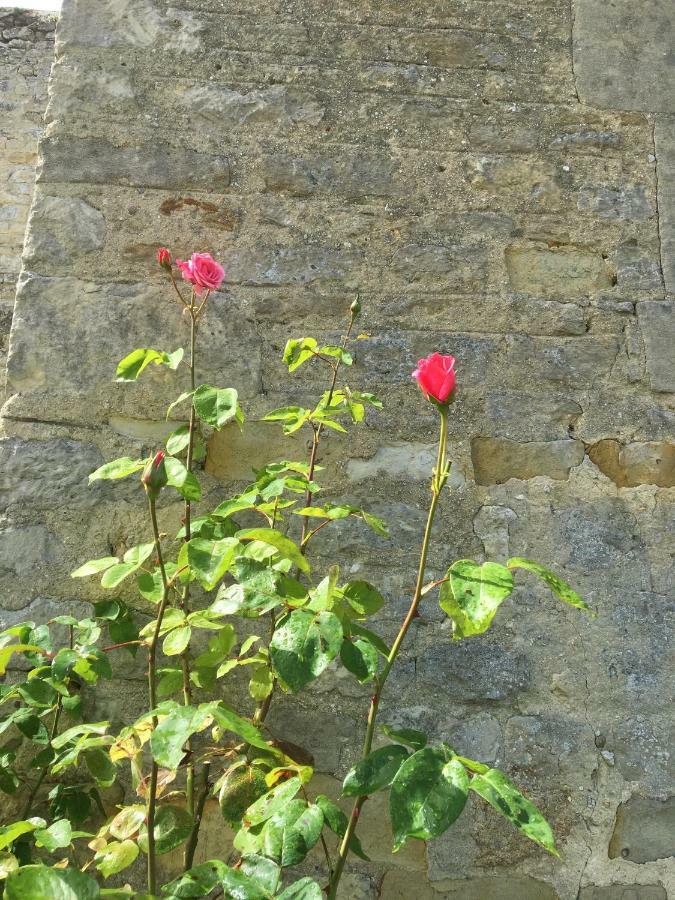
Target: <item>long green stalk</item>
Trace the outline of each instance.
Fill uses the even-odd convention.
[[[367,726],[363,749],[362,758],[371,752],[380,701],[385,684],[398,656],[400,649],[412,622],[416,616],[425,580],[425,572],[433,524],[441,492],[447,480],[448,474],[446,464],[447,430],[447,408],[441,408],[441,424],[436,467],[433,474],[431,487],[432,495],[422,543],[416,583],[410,607],[388,655],[386,663],[378,679],[376,691],[372,697],[368,715]],[[342,841],[328,891],[328,900],[335,900],[339,884],[349,852],[351,843],[366,796],[359,796],[356,800]]]
[[[165,568],[157,519],[155,499],[150,495],[148,499],[154,539],[155,551],[162,579],[163,591],[159,606],[154,631],[148,649],[148,680],[149,702],[151,710],[157,709],[156,651],[164,615],[169,599],[170,587]],[[147,865],[148,892],[153,896],[156,892],[156,854],[154,828],[157,793],[158,766],[153,757],[151,764],[151,772],[147,798],[146,818],[148,842]],[[157,728],[157,719],[154,715],[152,721],[153,728]]]

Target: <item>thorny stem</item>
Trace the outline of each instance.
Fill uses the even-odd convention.
[[[425,571],[434,518],[441,492],[447,480],[449,472],[446,462],[447,432],[447,408],[441,407],[441,423],[437,461],[433,474],[431,488],[432,496],[422,543],[416,583],[410,607],[388,655],[386,663],[377,681],[377,687],[370,704],[362,757],[366,757],[371,751],[380,700],[386,681],[398,655],[399,651],[417,611],[423,592]],[[337,862],[329,885],[328,900],[335,900],[340,880],[350,849],[350,843],[356,829],[360,813],[367,796],[359,796],[356,800],[340,847]]]
[[[151,640],[148,646],[148,678],[149,702],[151,710],[155,710],[157,705],[156,664],[156,650],[164,615],[168,602],[170,590],[170,585],[166,574],[157,519],[155,499],[148,494],[150,514],[152,524],[155,550],[162,579],[163,589],[156,620],[155,627]],[[147,871],[148,891],[152,896],[156,893],[156,857],[154,827],[157,793],[158,766],[153,757],[152,761],[146,814],[148,847]],[[152,723],[153,729],[157,727],[157,717],[153,714]]]
[[[185,742],[188,755],[186,778],[186,810],[194,820],[193,830],[184,850],[184,870],[191,868],[198,839],[198,826],[195,816],[195,770],[192,737]],[[189,309],[190,315],[190,353],[189,357],[190,389],[194,394],[196,384],[195,371],[195,362],[198,313],[195,309],[196,292],[192,291]],[[190,677],[190,662],[187,648],[181,655],[181,662],[183,686],[183,701],[185,706],[191,706],[192,695]],[[194,441],[196,418],[194,403],[191,403],[188,431],[188,441],[186,461],[186,468],[188,472],[192,471],[194,451]],[[185,543],[191,539],[191,501],[186,498],[184,510]],[[180,604],[185,614],[189,614],[190,586],[189,581],[185,585]]]
[[[26,819],[31,811],[34,800],[49,770],[49,762],[42,767],[42,768],[35,783],[31,789],[24,805],[21,815],[21,819]],[[63,707],[61,694],[59,694],[54,709],[54,716],[50,732],[49,747],[56,736],[58,732],[58,727]],[[69,628],[69,646],[72,650],[74,634],[72,624]]]
[[[308,482],[312,482],[314,476],[320,439],[323,428],[322,422],[318,426],[312,425],[313,434],[308,467]],[[272,690],[255,712],[254,723],[259,724],[264,722],[269,710],[272,701],[276,680],[273,676]],[[312,536],[320,529],[322,525],[308,533],[309,517],[305,516],[303,520],[300,544],[300,551],[304,554],[307,545]],[[327,406],[331,402],[336,385],[341,362],[339,358],[334,364],[329,362],[333,371],[327,397]],[[357,314],[354,310],[350,310],[350,321],[342,342],[342,350],[346,349],[354,324]],[[312,506],[313,493],[308,485],[304,499],[304,507]],[[274,635],[276,623],[272,615],[271,639]],[[272,528],[274,528],[277,510],[275,506]]]
[[[309,462],[308,480],[311,484],[315,470],[320,439],[323,429],[323,422],[317,426],[312,424],[313,436]],[[341,357],[332,365],[333,373],[328,393],[326,406],[330,404],[334,393],[341,364]],[[308,540],[309,516],[304,516],[303,521],[300,548],[302,553],[304,553]],[[350,321],[342,342],[342,349],[345,350],[351,334],[357,314],[350,309]],[[305,493],[304,507],[312,506],[313,495],[309,485]]]
[[[205,762],[202,769],[201,776],[201,785],[197,799],[194,815],[194,826],[187,843],[185,854],[185,861],[186,869],[191,868],[198,842],[198,836],[204,809],[210,786],[209,782],[210,766],[210,762]]]

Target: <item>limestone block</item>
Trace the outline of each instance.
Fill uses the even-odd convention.
[[[102,138],[78,138],[61,134],[45,138],[41,145],[41,165],[38,180],[43,182],[62,181],[65,174],[70,182],[82,182],[100,184],[109,182],[144,187],[190,190],[227,187],[230,182],[230,165],[226,156],[202,153],[192,149],[171,147],[159,141],[133,146],[120,146]]]
[[[531,661],[523,654],[509,650],[496,640],[486,636],[480,636],[471,640],[454,643],[441,643],[427,648],[424,654],[417,659],[415,673],[417,690],[425,692],[431,690],[438,691],[444,702],[486,700],[501,701],[513,699],[529,687],[531,676]]]
[[[419,900],[559,900],[559,896],[551,885],[529,876],[507,875],[438,881],[429,886],[417,882],[413,885],[396,871],[390,871],[385,875],[380,896],[381,900],[409,900],[412,895]]]
[[[657,158],[656,162],[658,179],[659,227],[662,245],[662,255],[663,271],[667,291],[671,295],[675,295],[675,125],[667,116],[655,122],[654,139]]]
[[[626,884],[615,884],[608,886],[601,886],[589,885],[582,887],[579,893],[579,900],[667,900],[667,895],[665,889],[659,885],[638,884],[634,885]]]
[[[503,483],[511,478],[525,479],[543,476],[559,480],[568,479],[571,467],[580,465],[584,457],[584,442],[574,440],[516,442],[501,438],[477,437],[472,439],[471,448],[475,479],[477,483],[485,485]]]
[[[52,197],[39,193],[32,208],[28,228],[28,237],[24,247],[24,259],[27,266],[35,270],[54,263],[69,263],[77,253],[85,253],[100,249],[104,244],[106,228],[104,217],[100,212],[85,202],[76,198]]]
[[[166,406],[184,390],[185,375],[162,366],[149,368],[135,385],[114,382],[116,363],[137,347],[155,346],[171,351],[188,343],[187,324],[174,308],[168,308],[166,289],[145,283],[100,285],[71,278],[39,278],[30,276],[21,282],[13,324],[13,347],[9,361],[8,392],[13,413],[51,419],[50,410],[58,406],[61,416],[72,420],[99,422],[112,414],[138,417],[141,409],[144,418],[164,419]],[[236,385],[243,399],[258,393],[260,385],[260,349],[253,325],[245,315],[233,316],[231,307],[214,294],[202,323],[203,347],[197,378],[221,387]],[[240,350],[236,356],[223,350],[236,345]]]
[[[606,187],[594,188],[590,186],[581,190],[577,206],[581,210],[590,210],[595,216],[605,219],[622,219],[632,221],[645,221],[654,215],[655,211],[648,199],[646,190],[644,185],[629,185],[618,189],[611,189]]]
[[[55,509],[65,506],[72,507],[90,507],[99,502],[100,493],[87,487],[87,476],[102,464],[102,458],[98,449],[93,445],[65,439],[39,440],[23,440],[11,437],[0,440],[0,503],[5,510],[18,507],[19,511],[25,512],[27,507],[43,509]]]
[[[601,255],[579,247],[563,247],[555,249],[511,246],[504,251],[510,286],[515,290],[546,295],[583,296],[612,286],[612,275]]]
[[[579,92],[584,102],[597,106],[671,113],[673,108],[673,93],[670,54],[672,47],[668,24],[671,10],[668,0],[646,0],[638,7],[630,0],[618,0],[609,8],[600,0],[576,0],[574,27],[574,56]],[[631,41],[624,40],[627,34],[631,35]],[[649,72],[649,78],[643,78],[645,71]]]
[[[628,801],[620,805],[617,811],[615,826],[609,847],[609,858],[620,857],[639,864],[675,855],[675,796],[664,801],[635,795]]]
[[[638,319],[645,346],[648,373],[651,386],[654,391],[675,393],[675,302],[644,301],[638,305]]]
[[[654,484],[661,487],[670,487],[675,485],[675,444],[664,442],[634,442],[624,446],[611,438],[594,444],[589,450],[589,458],[610,478],[620,487],[632,487],[642,484]]]

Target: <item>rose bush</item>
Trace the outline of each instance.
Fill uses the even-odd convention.
[[[175,263],[191,290],[186,297],[176,279],[169,251],[161,247],[157,256],[189,327],[188,350],[133,349],[117,366],[117,380],[134,383],[151,363],[186,372],[184,390],[170,405],[166,417],[180,416],[163,447],[143,459],[122,456],[90,474],[90,482],[138,477],[148,506],[149,537],[122,555],[90,559],[72,573],[73,578],[96,578],[112,599],[92,601],[91,616],[78,620],[65,613],[46,623],[22,622],[0,634],[0,675],[14,666],[0,693],[3,705],[0,789],[18,801],[19,816],[0,827],[0,875],[7,900],[221,896],[243,900],[335,900],[350,853],[367,860],[358,833],[360,811],[371,793],[388,791],[393,851],[411,839],[432,840],[451,828],[473,794],[550,853],[557,854],[551,829],[539,811],[503,773],[445,743],[431,745],[424,733],[379,722],[380,702],[406,636],[423,603],[438,602],[451,621],[455,641],[488,631],[500,606],[514,590],[514,574],[526,570],[541,579],[558,599],[584,610],[587,604],[566,582],[528,558],[512,558],[505,563],[455,560],[441,580],[426,582],[427,559],[438,502],[448,480],[447,423],[457,391],[454,357],[435,353],[420,361],[412,377],[439,412],[437,459],[430,477],[430,497],[410,605],[390,646],[368,621],[385,605],[377,586],[343,575],[335,564],[317,573],[309,552],[316,533],[351,517],[387,540],[387,525],[369,510],[323,498],[318,461],[324,429],[346,432],[383,408],[377,397],[341,381],[352,364],[353,327],[362,310],[358,298],[350,305],[344,338],[336,345],[305,337],[288,340],[282,358],[290,373],[307,364],[325,372],[326,386],[314,404],[273,409],[263,419],[289,436],[303,429],[310,439],[308,460],[274,460],[254,472],[242,492],[194,515],[202,496],[198,473],[209,433],[227,427],[245,427],[236,389],[196,383],[198,329],[225,275],[222,267],[206,252]],[[279,693],[296,694],[338,664],[370,692],[361,758],[344,779],[342,796],[353,803],[348,816],[334,798],[315,794],[311,756],[288,734],[276,734],[266,722],[270,707]],[[81,697],[125,669],[125,653],[147,657],[147,711],[115,733],[108,721],[87,721]],[[205,802],[217,795],[225,824],[237,830],[231,846],[224,842],[222,857],[194,866]],[[323,880],[288,877],[317,844],[324,856]],[[181,848],[182,873],[162,886],[158,857]],[[160,524],[164,503],[183,503],[182,528],[168,535]],[[244,677],[251,703],[237,710],[226,701]],[[103,795],[119,779],[125,788],[125,801],[111,810]],[[133,608],[117,596],[117,587],[133,578],[139,595]],[[260,635],[246,635],[245,620],[261,620]],[[125,888],[103,886],[112,876],[129,880]],[[150,621],[139,628],[136,612],[150,613]],[[373,750],[377,729],[387,741]],[[144,857],[145,875],[134,863]]]

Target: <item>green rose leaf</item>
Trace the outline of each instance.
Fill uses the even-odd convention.
[[[79,578],[86,577],[103,572],[119,562],[119,557],[104,557],[97,559],[88,561],[71,573],[71,578]]]
[[[25,834],[33,832],[37,829],[43,829],[47,826],[45,820],[38,817],[29,818],[31,819],[18,821],[4,827],[0,827],[0,851],[9,846],[18,838]]]
[[[277,900],[323,900],[324,896],[322,889],[314,880],[309,877],[305,877],[287,887],[281,894],[277,895]]]
[[[167,477],[167,484],[173,487],[186,499],[192,501],[197,501],[201,499],[201,488],[198,480],[194,474],[188,471],[185,465],[175,457],[167,456],[164,460],[164,464]]]
[[[263,847],[265,855],[276,861],[283,867],[297,865],[303,860],[319,839],[323,825],[324,819],[321,809],[313,804],[307,805],[304,800],[291,800],[283,809],[269,818],[265,826]]]
[[[551,590],[555,596],[575,607],[590,611],[590,608],[580,595],[576,592],[562,579],[539,564],[526,558],[510,558],[507,563],[508,569],[514,569],[519,568],[527,570],[535,574],[545,582]]]
[[[138,833],[145,821],[146,807],[140,804],[136,804],[131,806],[125,807],[119,811],[110,824],[109,829],[111,835],[121,843]]]
[[[19,868],[19,862],[15,855],[8,852],[0,852],[0,881],[4,880],[7,876]]]
[[[164,655],[169,656],[180,655],[185,650],[189,643],[192,631],[191,625],[184,625],[169,632],[164,640],[162,648]]]
[[[244,421],[244,417],[238,402],[238,396],[237,391],[231,388],[220,389],[206,385],[202,385],[196,389],[193,398],[193,406],[198,417],[207,424],[217,429],[221,428],[226,424],[234,419],[241,425]]]
[[[188,425],[183,425],[178,428],[168,436],[166,443],[167,452],[173,456],[174,456],[180,453],[188,447],[190,431]]]
[[[344,780],[342,792],[344,796],[366,796],[389,786],[396,776],[405,760],[409,758],[408,751],[402,746],[394,744],[380,748],[370,753],[356,764],[347,774]]]
[[[284,434],[289,435],[300,429],[310,418],[312,412],[306,408],[296,407],[282,407],[271,411],[263,417],[263,421],[281,421]]]
[[[365,581],[354,581],[347,584],[343,589],[344,597],[355,612],[360,616],[369,616],[375,614],[384,605],[384,598],[372,585]]]
[[[198,865],[189,870],[162,887],[162,892],[170,898],[198,898],[207,896],[214,888],[221,884],[221,880],[228,870],[227,865],[220,860],[214,859]]]
[[[166,804],[158,807],[156,814],[154,830],[156,850],[158,854],[164,854],[170,852],[182,844],[190,835],[194,826],[194,821],[185,808]],[[146,853],[148,844],[147,830],[138,837],[138,846]]]
[[[224,538],[216,541],[199,538],[194,538],[186,544],[187,550],[187,557],[191,570],[197,577],[204,589],[208,591],[212,590],[227,572],[235,558],[235,554],[239,546],[239,541],[234,538]]]
[[[245,811],[244,821],[247,828],[254,827],[266,821],[289,804],[303,785],[299,777],[294,777],[279,784],[260,798]]]
[[[72,840],[72,829],[71,824],[68,819],[63,818],[54,822],[47,829],[37,829],[34,834],[36,846],[41,847],[51,853],[55,850],[64,848],[69,846]]]
[[[324,821],[328,828],[339,837],[343,838],[348,826],[348,818],[345,812],[328,798],[324,795],[319,795],[316,799],[316,805],[322,810],[324,817]],[[364,852],[360,841],[356,834],[353,834],[350,841],[350,851],[363,860],[369,861],[369,857]]]
[[[270,747],[258,729],[249,721],[241,717],[233,710],[221,701],[213,703],[205,704],[205,708],[208,708],[211,714],[220,727],[225,730],[231,731],[241,737],[249,744],[272,753],[278,753]]]
[[[340,658],[346,669],[355,675],[360,684],[364,684],[374,679],[377,674],[379,658],[377,650],[367,641],[360,639],[355,640],[345,639],[340,650]]]
[[[116,587],[130,575],[137,571],[152,554],[154,550],[154,542],[144,544],[133,547],[125,553],[122,562],[111,567],[105,571],[101,580],[101,586],[105,588],[112,589]]]
[[[37,898],[50,898],[50,900],[98,900],[100,893],[97,881],[74,868],[58,869],[40,865],[24,866],[10,874],[5,883],[4,900],[37,900]]]
[[[507,568],[497,563],[487,562],[480,565],[471,560],[459,560],[448,569],[447,580],[440,587],[440,607],[453,619],[453,636],[455,640],[485,632],[489,627],[500,605],[511,593],[514,587],[512,574]]]
[[[203,707],[179,706],[170,704],[167,708],[167,714],[159,723],[152,733],[150,743],[154,759],[160,766],[170,769],[177,769],[184,755],[184,744],[191,735],[205,728],[212,718],[208,703]]]
[[[441,836],[459,816],[465,807],[469,786],[469,777],[463,765],[455,759],[449,759],[450,753],[440,748],[425,748],[416,752],[403,763],[392,783],[390,793],[390,814],[394,839],[394,852],[400,849],[409,836],[425,840]]]
[[[428,741],[427,736],[421,732],[413,729],[393,729],[386,725],[381,726],[382,732],[395,742],[402,744],[416,750],[420,750],[424,748]]]
[[[241,541],[259,541],[275,548],[284,558],[289,560],[303,572],[309,573],[310,569],[309,564],[296,545],[290,538],[271,528],[250,528],[237,532],[236,538]]]
[[[490,769],[482,774],[477,774],[471,779],[469,787],[491,805],[529,838],[555,856],[560,856],[555,846],[553,833],[548,823],[536,806],[521,794],[513,783],[498,769]]]
[[[327,611],[316,613],[304,610],[295,610],[282,620],[275,632],[270,645],[270,654],[275,670],[292,691],[297,693],[300,689],[320,675],[340,651],[343,639],[343,630],[339,619],[332,613]]]
[[[281,873],[279,865],[274,861],[262,856],[254,854],[242,857],[240,871],[252,879],[271,894],[274,894],[280,879]]]
[[[124,478],[145,468],[148,460],[134,460],[128,457],[122,457],[104,464],[88,476],[88,480],[90,484],[94,481],[99,480],[114,480]]]
[[[289,339],[285,347],[283,355],[283,361],[288,367],[289,373],[294,371],[309,359],[317,353],[317,341],[313,338],[308,337],[301,339]]]
[[[107,878],[125,869],[133,863],[139,854],[139,848],[137,843],[131,840],[125,840],[121,842],[115,841],[108,843],[106,847],[95,855],[95,863],[96,867],[103,877]]]
[[[102,748],[95,748],[85,752],[84,757],[85,763],[90,773],[100,787],[106,788],[111,786],[114,782],[116,777],[116,769],[110,757],[109,752]]]
[[[149,364],[164,365],[173,370],[177,369],[184,355],[184,350],[180,348],[169,354],[163,351],[147,348],[139,348],[134,350],[118,363],[116,374],[116,380],[122,382],[135,381]]]
[[[361,625],[361,624],[352,620],[349,624],[349,629],[351,634],[362,638],[370,643],[384,658],[388,658],[390,651],[385,643],[377,634]]]

